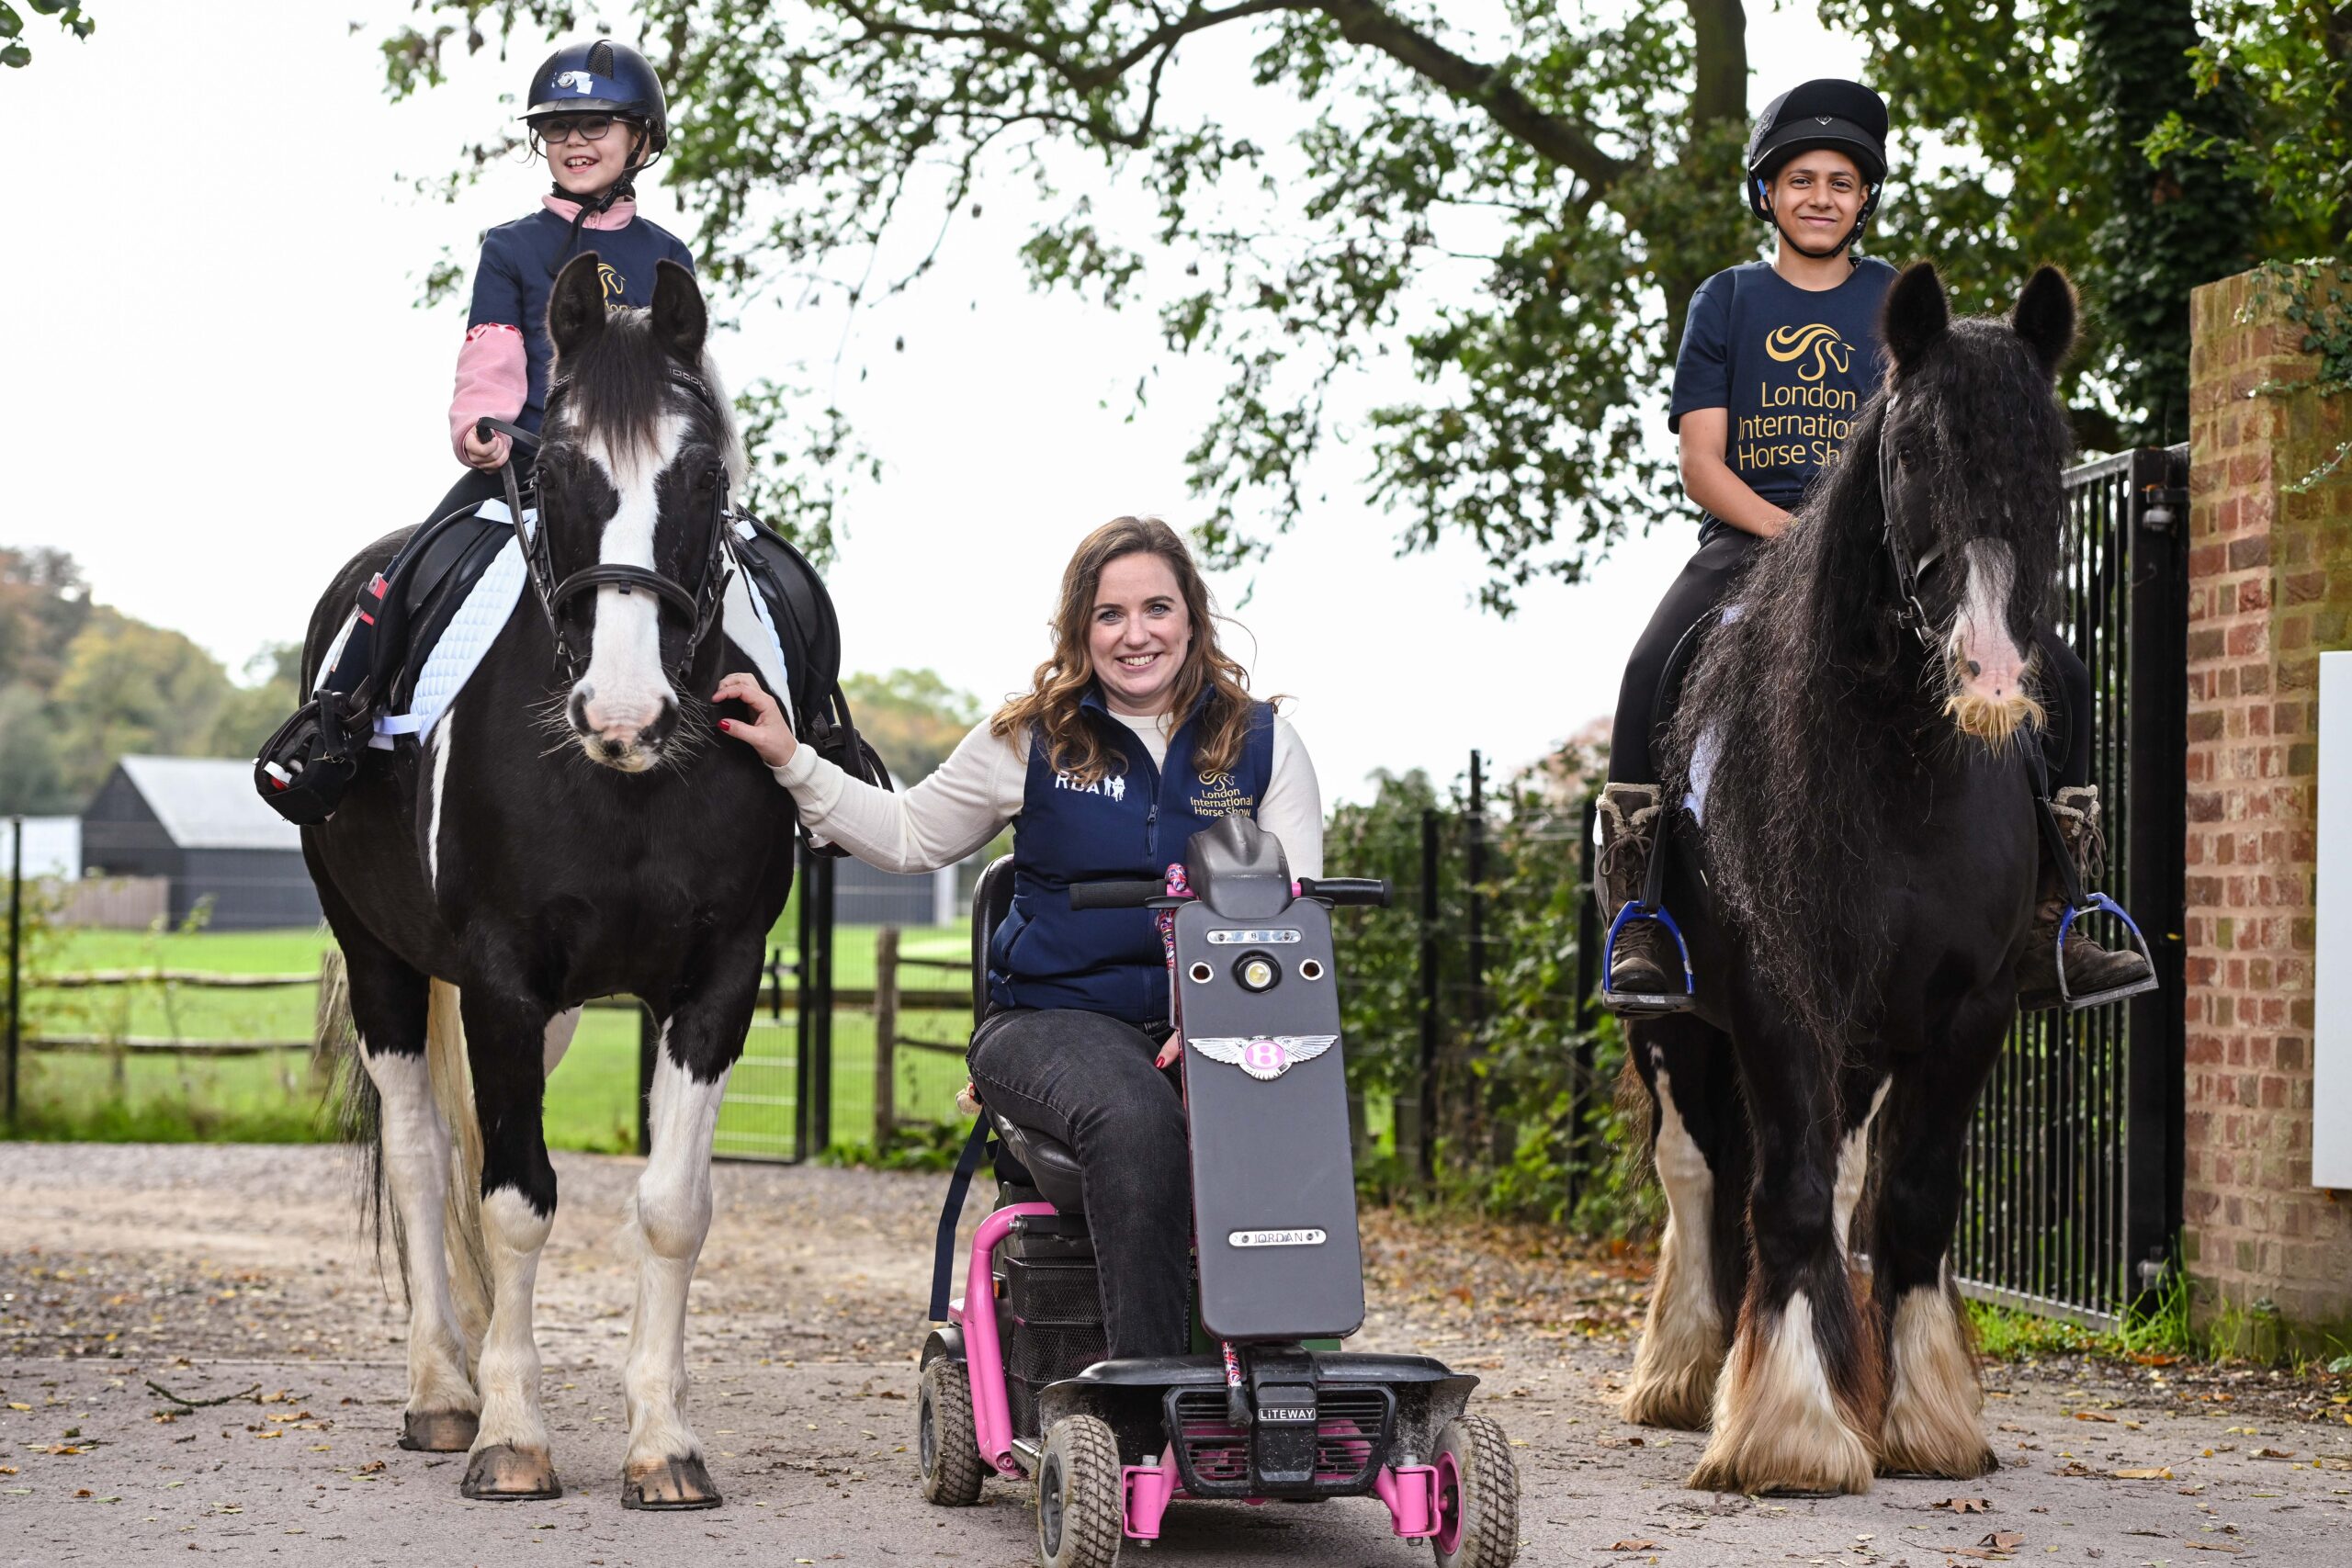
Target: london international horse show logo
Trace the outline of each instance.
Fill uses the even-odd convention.
[[[1802,326],[1784,326],[1769,334],[1765,345],[1768,355],[1778,363],[1792,363],[1810,355],[1810,361],[1797,371],[1800,381],[1819,382],[1832,369],[1842,376],[1849,370],[1852,350],[1833,327],[1823,322]]]

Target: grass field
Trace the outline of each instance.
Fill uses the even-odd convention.
[[[307,1049],[228,1058],[31,1051],[21,1065],[19,1136],[51,1139],[300,1142],[332,1136],[327,1084],[315,1077]],[[316,986],[232,992],[148,982],[119,987],[73,989],[34,987],[26,996],[27,1026],[35,1032],[216,1040],[308,1040],[312,1031]],[[633,1010],[591,1009],[584,1014],[571,1050],[548,1085],[547,1139],[555,1147],[614,1153],[634,1147],[639,1016]],[[161,968],[227,973],[315,973],[329,942],[322,930],[220,933],[55,932],[43,956],[44,972]],[[787,1146],[797,1115],[797,1021],[788,1010],[779,1021],[761,1012],[719,1120],[720,1151],[753,1155]],[[842,1010],[833,1019],[832,1131],[836,1143],[871,1139],[875,1051],[870,1014]],[[965,1078],[959,1057],[901,1050],[896,1077],[900,1115],[953,1118],[953,1094]],[[835,985],[847,990],[873,986],[876,928],[841,927],[835,931]],[[907,931],[901,950],[910,956],[962,958],[968,943],[961,926]],[[901,1014],[901,1035],[959,1043],[968,1027],[967,1011]],[[917,967],[904,972],[901,984],[914,989],[961,986],[962,973]],[[786,924],[775,945],[793,949]]]

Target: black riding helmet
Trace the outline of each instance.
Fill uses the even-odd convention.
[[[606,38],[564,45],[548,57],[533,74],[522,118],[536,130],[544,120],[559,117],[603,113],[642,127],[646,134],[639,152],[614,184],[594,197],[582,200],[557,186],[556,195],[579,203],[565,246],[549,267],[549,276],[576,250],[582,228],[590,215],[602,215],[621,200],[634,198],[633,176],[660,158],[669,140],[665,97],[657,73],[639,51]]]
[[[1785,164],[1800,152],[1820,148],[1834,149],[1853,158],[1868,188],[1854,228],[1838,246],[1841,251],[1860,233],[1878,206],[1886,172],[1885,141],[1890,123],[1886,104],[1877,93],[1860,84],[1840,79],[1815,79],[1773,98],[1759,116],[1751,133],[1747,152],[1747,195],[1752,212],[1768,222],[1775,220],[1767,198],[1770,182]]]

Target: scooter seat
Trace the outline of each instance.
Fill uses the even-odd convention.
[[[1084,1190],[1082,1171],[1074,1154],[1065,1145],[1041,1132],[1017,1124],[1001,1113],[991,1111],[991,1120],[1007,1148],[1028,1172],[1038,1193],[1061,1213],[1080,1216],[1084,1214]]]

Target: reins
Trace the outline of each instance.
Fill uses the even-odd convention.
[[[683,615],[689,628],[684,649],[672,671],[674,681],[685,682],[702,645],[718,619],[733,570],[725,542],[729,493],[723,464],[718,473],[707,548],[699,581],[691,592],[673,579],[647,568],[599,562],[559,580],[555,578],[544,506],[538,528],[525,531],[519,485],[511,458],[500,468],[510,511],[522,543],[526,570],[568,677],[574,683],[581,678],[581,660],[562,626],[561,608],[577,596],[610,585],[625,595],[642,589]],[[543,447],[543,438],[505,421],[486,417],[476,422],[478,434],[504,434],[519,446]],[[673,368],[668,379],[718,415],[717,400],[701,378]],[[549,420],[570,384],[560,378],[550,386],[546,402]]]

